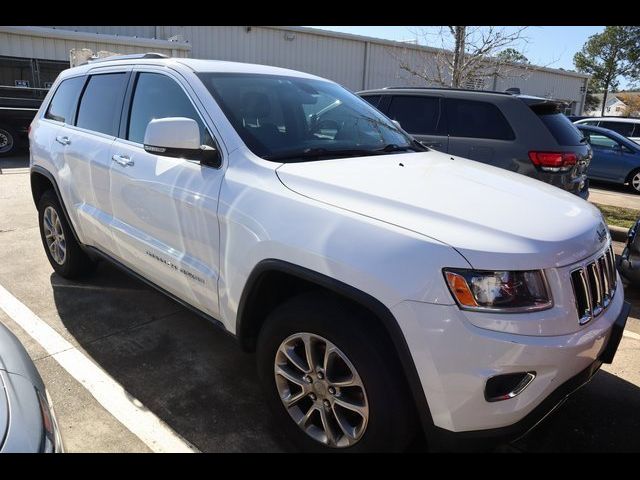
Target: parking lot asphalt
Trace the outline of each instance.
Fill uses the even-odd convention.
[[[89,358],[124,388],[134,402],[151,412],[183,438],[202,452],[278,452],[295,450],[279,430],[265,404],[257,380],[254,356],[241,352],[233,338],[170,299],[105,263],[101,263],[93,275],[81,281],[68,281],[53,273],[39,239],[36,210],[31,198],[27,159],[20,157],[0,160],[0,284],[80,352]],[[626,297],[634,304],[626,331],[613,364],[604,366],[591,382],[576,393],[528,436],[501,451],[640,451],[640,319],[640,290],[626,287]],[[91,390],[73,377],[29,334],[0,309],[0,318],[21,340],[34,360],[51,394],[67,451],[74,452],[148,452],[153,450],[97,401]],[[616,253],[620,254],[623,245],[615,244]],[[423,450],[425,446],[418,444],[414,449]]]

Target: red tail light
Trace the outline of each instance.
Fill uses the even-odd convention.
[[[571,166],[575,165],[577,162],[577,154],[570,152],[544,152],[530,151],[529,156],[533,164],[542,168],[542,170],[554,172],[569,170]]]

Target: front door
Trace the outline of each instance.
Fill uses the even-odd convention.
[[[175,117],[193,118],[201,126],[201,143],[215,146],[213,138],[179,79],[169,74],[150,71],[136,71],[128,97],[129,113],[111,150],[111,184],[114,214],[114,234],[120,261],[165,290],[214,317],[218,316],[219,229],[217,215],[218,197],[224,170],[201,165],[196,161],[159,155],[144,150],[143,143],[146,127],[152,119]]]

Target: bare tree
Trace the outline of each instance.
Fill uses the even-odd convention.
[[[395,55],[399,62],[399,68],[419,78],[429,84],[456,88],[472,84],[482,77],[495,76],[500,78],[524,76],[535,67],[523,62],[514,62],[509,55],[498,55],[501,51],[518,43],[529,43],[524,31],[529,27],[522,26],[514,27],[447,26],[441,27],[436,35],[440,43],[439,48],[423,50],[418,53],[414,50],[410,52],[408,47],[403,48],[402,55],[397,55],[397,49]],[[413,33],[418,37],[422,37],[424,44],[432,44],[430,37],[435,35],[426,28]]]

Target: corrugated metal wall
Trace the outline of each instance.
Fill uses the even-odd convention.
[[[399,61],[407,61],[417,70],[433,64],[435,53],[409,45],[398,47],[391,42],[371,40],[362,37],[334,35],[289,27],[229,26],[56,26],[55,29],[133,37],[166,39],[179,34],[192,46],[191,52],[177,51],[178,55],[196,58],[226,60],[264,64],[304,71],[331,79],[353,90],[394,85],[425,85],[424,81],[399,68]],[[582,106],[584,78],[561,72],[533,71],[521,78],[485,79],[484,88],[502,90],[512,87],[519,87],[523,93],[572,101]],[[31,57],[39,52],[45,52],[47,56],[38,58],[67,59],[69,48],[90,48],[94,50],[109,50],[125,53],[147,52],[150,48],[87,42],[9,35],[0,33],[0,55]],[[172,54],[169,49],[154,48],[162,53]]]
[[[192,45],[191,57],[196,58],[227,60],[264,64],[304,71],[334,80],[349,88],[356,90],[362,88],[364,61],[364,42],[326,37],[263,27],[252,27],[249,32],[245,26],[217,26],[213,27],[191,26],[180,27],[176,26],[159,27],[160,38],[167,38],[176,35],[183,35]]]
[[[88,48],[95,52],[102,50],[111,51],[124,54],[143,53],[149,51],[150,47],[131,45],[126,45],[103,42],[54,38],[8,33],[0,31],[0,55],[16,57],[46,59],[64,61],[69,61],[69,50],[74,49]],[[174,52],[181,57],[187,54],[183,51],[174,51],[170,48],[154,47],[154,51],[171,56]]]

